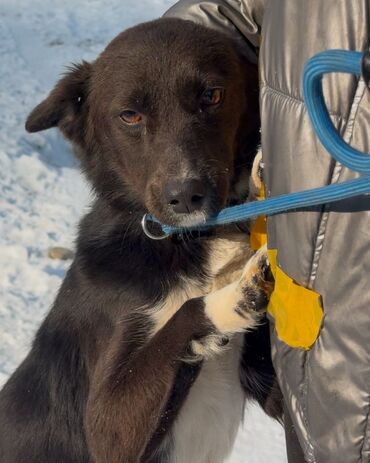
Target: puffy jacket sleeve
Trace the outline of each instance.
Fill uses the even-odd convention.
[[[241,52],[252,62],[256,62],[257,58],[257,49],[259,45],[259,38],[264,9],[265,0],[181,0],[166,12],[164,16],[169,17],[175,17],[190,20],[218,30],[230,35],[239,43]]]

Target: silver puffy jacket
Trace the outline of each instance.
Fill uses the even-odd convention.
[[[320,463],[347,463],[370,462],[370,199],[365,196],[308,212],[283,213],[268,220],[269,247],[277,248],[279,266],[299,283],[320,293],[323,301],[324,316],[319,336],[310,350],[288,347],[272,329],[274,363],[287,406],[306,461]],[[305,61],[319,51],[334,48],[362,51],[369,48],[370,0],[181,0],[166,15],[190,19],[231,34],[244,44],[245,54],[255,60],[255,47],[259,47],[259,58],[261,86],[260,99],[262,118],[262,148],[265,165],[265,178],[268,195],[276,195],[350,179],[358,175],[332,161],[313,133],[302,99],[302,72]],[[324,91],[330,114],[345,140],[362,151],[370,153],[370,92],[366,91],[364,82],[352,76],[335,74],[324,78]]]

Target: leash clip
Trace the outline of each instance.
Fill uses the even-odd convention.
[[[143,217],[141,221],[141,225],[144,232],[146,236],[153,240],[162,240],[168,238],[170,235],[162,231],[164,235],[156,235],[151,232],[148,227],[148,222],[157,223],[160,228],[162,226],[157,222],[153,220],[150,214],[146,213]]]

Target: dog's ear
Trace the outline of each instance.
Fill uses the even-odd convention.
[[[86,105],[86,101],[89,89],[89,83],[92,72],[92,64],[85,62],[80,63],[82,64],[74,65],[58,83],[45,100],[35,107],[27,119],[26,124],[26,130],[29,132],[36,132],[58,126],[67,138],[77,143],[83,143],[84,120],[87,110]]]

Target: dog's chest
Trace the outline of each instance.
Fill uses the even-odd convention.
[[[243,413],[245,397],[240,384],[239,373],[239,367],[241,351],[242,335],[232,340],[229,349],[211,359],[204,362],[200,373],[196,381],[190,390],[187,398],[176,419],[171,432],[172,442],[169,461],[173,463],[222,463],[231,451]]]

